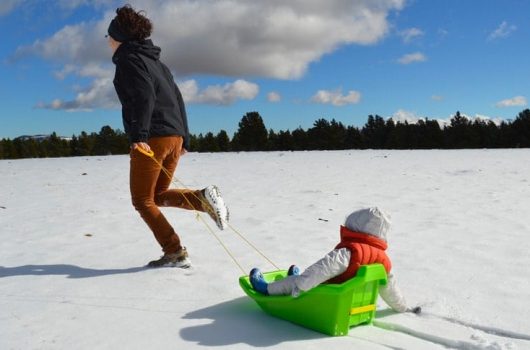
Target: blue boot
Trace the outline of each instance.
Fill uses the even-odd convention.
[[[253,268],[250,273],[249,277],[251,284],[256,291],[262,294],[267,295],[268,295],[268,291],[267,288],[268,284],[265,280],[259,268]]]
[[[296,275],[294,276],[300,275],[300,271],[299,267],[295,265],[291,265],[288,270],[288,276],[289,276]]]

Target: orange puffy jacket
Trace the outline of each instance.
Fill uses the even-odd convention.
[[[374,236],[364,233],[352,231],[345,226],[341,226],[340,231],[341,237],[341,241],[334,249],[348,248],[351,253],[350,262],[345,272],[327,281],[327,283],[333,283],[340,284],[354,277],[361,265],[377,263],[382,263],[388,275],[391,269],[391,262],[385,251],[387,248],[387,243],[383,240]]]

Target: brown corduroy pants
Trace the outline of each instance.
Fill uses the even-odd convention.
[[[136,150],[132,150],[130,156],[130,188],[132,203],[135,208],[149,227],[165,253],[174,253],[182,248],[179,237],[158,207],[174,207],[186,209],[203,211],[200,198],[200,191],[185,189],[169,189],[172,179],[165,174],[154,160]],[[156,137],[149,139],[148,143],[154,153],[154,157],[173,175],[178,163],[184,138],[177,136],[168,136],[166,137]]]

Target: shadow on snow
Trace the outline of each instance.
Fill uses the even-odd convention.
[[[184,340],[197,343],[204,346],[223,346],[243,343],[256,347],[265,347],[279,344],[284,342],[325,338],[326,336],[271,316],[263,312],[253,301],[246,297],[236,299],[187,313],[183,318],[197,320],[208,319],[214,322],[180,329],[180,335]]]
[[[143,267],[138,267],[122,269],[99,269],[85,268],[73,265],[61,264],[55,265],[27,265],[15,267],[6,267],[0,266],[0,278],[19,276],[39,276],[64,275],[68,278],[87,278],[111,275],[137,273],[146,269]]]

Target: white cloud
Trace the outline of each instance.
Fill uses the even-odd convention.
[[[272,103],[279,102],[281,101],[281,95],[277,92],[272,91],[274,92],[268,92],[267,97],[268,101]]]
[[[440,95],[432,95],[431,98],[434,102],[435,101],[439,102],[444,100],[444,97]]]
[[[62,71],[55,74],[62,79],[68,74],[74,74],[81,77],[92,77],[94,79],[89,87],[79,89],[75,99],[69,101],[65,101],[61,99],[56,99],[49,103],[37,103],[36,108],[72,111],[90,111],[97,108],[112,109],[121,107],[113,85],[114,69],[106,69],[96,65],[89,65],[80,68],[68,66]],[[178,84],[186,103],[196,103],[222,105],[229,105],[234,103],[238,100],[250,100],[255,98],[259,91],[258,85],[242,80],[237,80],[232,83],[228,83],[222,86],[218,85],[207,86],[204,90],[200,91],[196,80],[188,80]]]
[[[111,53],[104,35],[105,30],[103,22],[98,23],[92,22],[84,22],[74,25],[67,25],[46,40],[36,40],[32,45],[19,47],[10,59],[14,61],[18,60],[27,56],[37,55],[48,60],[61,62],[66,65],[79,65],[111,63]]]
[[[293,0],[286,2],[282,0],[257,1],[251,0],[208,0],[198,1],[176,0],[138,0],[133,3],[136,9],[145,11],[154,24],[153,42],[162,47],[162,59],[178,78],[195,74],[208,74],[233,77],[254,76],[282,79],[298,79],[304,75],[309,65],[342,46],[351,44],[368,45],[382,40],[389,30],[388,14],[403,9],[405,0],[359,0],[355,1],[329,0],[323,6],[321,0]],[[90,6],[107,9],[100,19],[67,25],[49,37],[39,39],[29,45],[20,46],[11,57],[12,62],[28,56],[39,56],[47,60],[62,63],[64,67],[55,72],[56,78],[62,79],[71,74],[94,79],[91,85],[78,93],[74,100],[66,101],[58,100],[54,103],[40,103],[38,107],[70,110],[115,107],[117,99],[112,92],[112,80],[99,70],[111,71],[111,52],[104,37],[110,21],[115,15],[115,3],[99,0],[58,0],[58,9],[69,10],[81,6]],[[253,99],[257,94],[260,87],[244,80],[238,80],[223,86],[210,86],[201,91],[190,83],[189,102],[226,105],[241,99]],[[98,92],[93,90],[99,87],[105,90]],[[344,103],[355,96],[345,97]]]
[[[392,116],[387,119],[392,118],[394,122],[399,122],[403,123],[406,122],[410,124],[418,123],[416,122],[421,119],[425,119],[419,117],[413,112],[401,109],[397,110]]]
[[[510,25],[505,21],[504,21],[489,35],[488,40],[493,40],[506,37],[512,33],[518,28],[514,25]]]
[[[76,111],[90,111],[97,108],[114,109],[120,106],[113,84],[114,71],[110,69],[106,69],[96,66],[87,66],[80,68],[72,66],[68,66],[62,71],[55,74],[60,78],[64,78],[67,74],[74,74],[78,76],[95,78],[87,88],[79,89],[75,99],[69,101],[65,101],[61,99],[56,99],[49,103],[38,103],[35,108],[40,108],[57,110]]]
[[[415,112],[400,109],[391,116],[386,119],[392,118],[395,122],[399,122],[403,123],[407,122],[409,124],[416,124],[420,120],[424,121],[428,118],[418,116]],[[503,122],[503,118],[493,118],[483,115],[475,114],[475,116],[471,116],[461,113],[461,117],[462,116],[473,122],[476,120],[488,122],[490,121],[497,125],[499,125]],[[441,128],[445,127],[450,125],[450,120],[456,115],[451,115],[446,118],[429,118],[427,119],[437,121]]]
[[[361,94],[357,91],[350,90],[347,95],[343,95],[341,89],[339,89],[332,91],[324,90],[320,90],[312,97],[311,101],[315,103],[324,104],[331,104],[335,106],[343,106],[349,104],[355,104],[359,103],[361,98]]]
[[[398,34],[402,39],[404,43],[409,43],[415,39],[424,35],[423,31],[417,28],[410,28],[399,32]]]
[[[416,52],[416,53],[407,54],[398,59],[398,63],[405,65],[418,62],[423,62],[427,60],[427,58],[424,54],[420,52]]]
[[[239,1],[223,0],[183,1],[157,0],[139,0],[135,2],[136,9],[143,9],[154,22],[155,31],[153,35],[154,42],[162,47],[162,59],[180,76],[197,73],[230,76],[259,76],[283,79],[294,79],[302,77],[310,64],[341,46],[353,44],[374,44],[385,36],[389,28],[387,17],[391,11],[400,10],[404,5],[404,0],[360,0],[356,1],[330,0],[324,5],[319,0],[265,1],[243,0]],[[19,47],[15,58],[30,54],[70,64],[100,63],[110,61],[110,54],[103,36],[114,13],[113,7],[98,21],[80,23],[64,27],[49,38],[35,41],[32,45]],[[83,4],[87,1],[77,0],[75,4]]]
[[[500,125],[504,120],[501,118],[494,118],[487,116],[479,114],[475,114],[475,116],[471,116],[463,113],[461,113],[462,116],[466,118],[472,122],[476,121],[475,120],[488,122],[490,121],[494,123],[496,125]],[[450,124],[450,120],[455,116],[451,114],[449,118],[445,120],[448,126]]]
[[[55,71],[54,74],[55,78],[59,80],[63,80],[69,75],[73,73],[77,70],[76,66],[71,64],[67,64],[60,70],[59,71]]]
[[[514,97],[509,99],[505,99],[496,103],[496,107],[501,108],[507,107],[522,106],[526,106],[527,104],[527,99],[523,96],[516,96]]]
[[[25,0],[2,0],[0,3],[0,16],[3,16],[8,14],[9,13],[22,3]]]
[[[238,100],[251,100],[255,98],[259,92],[259,85],[243,80],[237,80],[232,83],[228,83],[224,85],[211,85],[200,92],[197,82],[194,80],[188,80],[178,84],[183,96],[185,102],[192,103],[198,103],[220,105],[229,105],[234,103]]]

